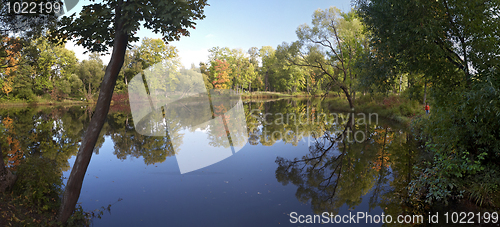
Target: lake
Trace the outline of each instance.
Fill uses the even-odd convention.
[[[154,111],[127,105],[112,105],[87,170],[78,204],[86,211],[103,212],[100,218],[93,218],[93,226],[311,226],[305,222],[344,224],[351,226],[381,226],[383,222],[397,222],[398,216],[402,214],[401,220],[414,218],[405,203],[408,197],[407,186],[411,178],[417,151],[411,136],[401,125],[385,120],[374,113],[349,113],[336,110],[335,101],[327,99],[312,98],[251,101],[238,100],[225,103],[214,102],[208,107],[195,102],[176,105]],[[65,183],[69,176],[82,135],[90,120],[91,108],[86,106],[45,108],[9,108],[0,111],[0,118],[7,129],[2,132],[21,148],[8,156],[10,167],[17,165],[20,159],[41,156],[54,160]]]

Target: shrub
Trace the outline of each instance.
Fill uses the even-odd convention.
[[[27,102],[31,102],[35,100],[35,96],[32,91],[31,89],[26,88],[22,88],[15,94],[17,99],[26,100]]]

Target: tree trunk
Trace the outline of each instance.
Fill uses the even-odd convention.
[[[3,155],[1,146],[1,142],[0,145],[0,176],[4,175],[6,171],[5,164],[3,160]]]
[[[118,15],[116,17],[116,27],[114,44],[111,58],[105,72],[95,110],[87,130],[86,130],[73,167],[65,188],[58,216],[58,221],[65,223],[72,214],[79,197],[84,177],[88,166],[96,143],[108,113],[113,92],[119,72],[124,62],[124,57],[128,42],[128,35],[124,32]]]
[[[0,193],[4,193],[7,188],[11,188],[14,184],[17,178],[17,176],[16,176],[9,171],[5,166],[3,159],[3,155],[1,147],[1,143],[0,146]]]
[[[400,75],[399,88],[399,93],[403,92],[402,91],[402,75]]]
[[[427,85],[426,81],[424,87],[424,92],[423,103],[425,106],[426,102],[426,95]]]
[[[269,91],[268,88],[269,90],[268,77],[268,71],[266,71],[265,78],[265,91]]]
[[[353,109],[354,109],[354,101],[351,96],[348,89],[346,88],[348,87],[343,86],[339,87],[344,91],[344,95],[345,94],[347,99],[349,103],[350,108]]]
[[[307,86],[306,89],[309,94],[310,92],[310,85],[311,81],[310,83],[310,77],[307,81],[306,79]]]

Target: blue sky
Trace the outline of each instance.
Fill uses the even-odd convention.
[[[196,29],[190,29],[191,37],[182,37],[180,41],[168,43],[178,48],[182,63],[188,68],[192,62],[197,65],[201,61],[206,61],[208,56],[208,50],[216,46],[234,48],[241,48],[246,52],[250,47],[274,46],[274,48],[283,42],[292,42],[297,40],[295,31],[298,26],[305,23],[310,24],[313,12],[318,9],[325,9],[331,6],[335,6],[343,11],[347,11],[351,8],[351,4],[350,0],[255,0],[214,0],[209,2],[210,6],[205,7],[205,20],[197,21]],[[88,58],[82,54],[84,49],[80,47],[75,47],[72,43],[68,43],[66,47],[75,51],[78,58],[81,60]],[[145,37],[160,38],[160,35],[153,33],[146,29],[141,29],[138,34],[141,38]],[[76,8],[69,13],[79,12],[82,5],[89,4],[89,1],[81,1]],[[102,58],[106,65],[109,60],[109,55]]]

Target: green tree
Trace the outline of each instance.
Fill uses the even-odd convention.
[[[414,124],[421,137],[426,140],[426,149],[435,156],[422,171],[426,176],[412,180],[411,192],[417,197],[422,196],[428,202],[450,198],[456,195],[463,195],[460,191],[479,204],[483,201],[491,204],[498,192],[498,184],[500,177],[498,163],[500,151],[499,117],[500,113],[498,91],[500,87],[499,72],[500,55],[497,48],[500,44],[496,31],[500,30],[500,20],[497,10],[500,6],[499,2],[485,1],[460,1],[456,0],[434,1],[358,1],[358,8],[371,34],[371,44],[381,57],[379,59],[389,66],[396,67],[404,72],[421,75],[425,88],[431,83],[432,111],[431,117]]]
[[[324,75],[328,77],[330,85],[339,87],[345,95],[351,108],[354,108],[354,96],[352,84],[355,78],[355,74],[353,66],[355,58],[362,32],[362,27],[356,18],[346,20],[350,15],[342,14],[339,9],[332,7],[325,10],[316,10],[313,15],[312,26],[306,25],[300,25],[296,32],[299,40],[290,45],[285,46],[291,54],[288,61],[295,65],[316,68]]]
[[[138,47],[134,45],[131,49],[127,50],[125,54],[123,67],[121,69],[117,79],[117,83],[115,89],[115,91],[123,91],[127,89],[128,87],[128,81],[130,81],[133,77],[142,72],[143,68],[142,63],[139,58],[139,54]]]
[[[19,67],[15,68],[17,77],[13,86],[21,89],[17,89],[16,94],[18,97],[30,101],[29,94],[35,94],[39,95],[50,94],[55,98],[59,98],[66,95],[61,83],[67,84],[67,81],[72,74],[76,72],[77,59],[73,51],[68,50],[62,45],[57,45],[49,42],[46,37],[42,36],[32,40],[28,45],[24,46],[19,62]]]
[[[177,50],[175,47],[166,45],[161,39],[144,38],[141,44],[138,48],[137,52],[138,52],[137,60],[139,60],[142,64],[143,69],[146,69],[157,63],[158,63],[165,59],[173,58],[178,56]]]
[[[264,46],[259,50],[259,54],[262,60],[262,66],[260,72],[263,78],[264,86],[264,90],[266,91],[270,91],[270,88],[269,79],[275,72],[275,65],[277,61],[274,53],[275,51],[273,47],[269,46]]]
[[[77,73],[84,86],[83,89],[87,91],[86,98],[89,100],[93,100],[93,96],[98,90],[101,82],[104,75],[104,66],[101,59],[97,53],[92,53],[92,54],[89,60],[84,60],[79,64],[79,68]]]
[[[148,82],[147,86],[150,94],[154,94],[157,98],[160,92],[175,91],[180,82],[180,72],[179,72],[181,65],[177,50],[175,47],[166,45],[161,39],[145,39],[142,44],[138,49],[138,59],[143,67],[143,74]]]
[[[182,35],[188,36],[190,32],[186,28],[194,28],[194,20],[204,19],[203,10],[207,4],[205,0],[175,1],[177,2],[158,0],[153,2],[140,0],[131,1],[115,0],[107,0],[105,1],[84,6],[78,18],[74,14],[68,17],[63,17],[60,21],[61,28],[50,34],[55,38],[74,39],[90,51],[95,52],[107,51],[109,47],[113,47],[110,61],[107,66],[101,87],[100,94],[96,106],[96,110],[91,120],[89,127],[84,136],[64,193],[58,220],[65,223],[73,211],[79,196],[83,179],[95,145],[97,141],[99,132],[102,128],[109,109],[111,99],[118,75],[124,62],[125,52],[130,41],[138,41],[136,34],[142,24],[145,28],[150,29],[157,33],[161,32],[165,41],[179,40]]]
[[[281,91],[295,92],[302,89],[306,83],[305,68],[294,65],[287,64],[287,58],[289,58],[288,53],[287,45],[285,44],[283,45],[279,45],[275,53],[276,55],[276,72],[274,80],[276,85],[275,86]],[[296,57],[294,57],[294,61],[300,60]]]

